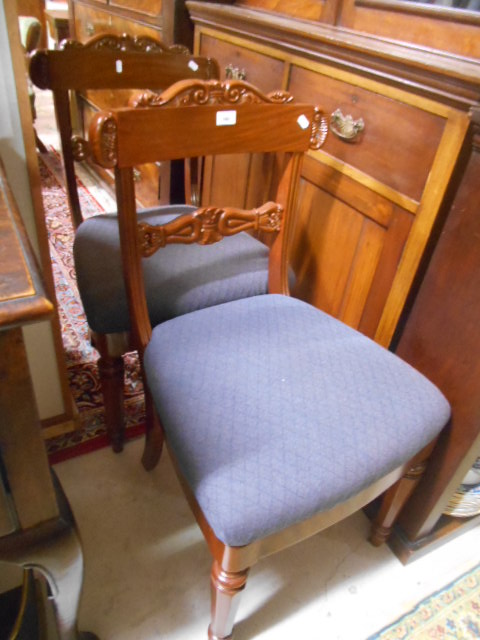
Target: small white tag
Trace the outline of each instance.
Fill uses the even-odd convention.
[[[190,60],[188,64],[188,67],[193,71],[197,71],[199,67],[199,66],[194,60]]]
[[[226,111],[220,111],[216,112],[216,126],[230,126],[236,124],[236,115],[237,115],[235,110],[230,110]]]
[[[308,128],[310,124],[309,120],[306,116],[302,114],[297,118],[297,122],[302,129],[304,130]]]
[[[123,72],[123,64],[122,60],[116,60],[115,65],[116,71],[119,75],[120,74]]]

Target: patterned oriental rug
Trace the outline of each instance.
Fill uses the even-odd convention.
[[[92,347],[89,340],[88,327],[77,289],[72,251],[74,233],[70,218],[68,202],[64,186],[61,158],[52,147],[47,154],[39,154],[39,161],[43,198],[62,334],[70,387],[79,413],[79,429],[46,441],[47,453],[52,464],[108,445],[105,424],[103,402],[96,364],[98,353]],[[137,355],[133,353],[125,355],[125,390],[126,439],[143,434],[143,391]],[[103,212],[103,208],[84,184],[79,182],[80,201],[84,218]]]
[[[367,640],[478,640],[480,636],[480,564],[453,582],[419,603],[414,609],[389,626],[372,636]]]

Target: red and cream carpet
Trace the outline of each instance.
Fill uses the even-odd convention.
[[[47,224],[51,257],[70,387],[79,413],[80,426],[78,430],[50,439],[46,443],[49,458],[52,463],[108,445],[105,426],[103,404],[96,364],[99,355],[90,345],[87,324],[76,285],[72,251],[74,233],[70,218],[68,203],[63,181],[61,158],[52,147],[48,154],[39,154],[39,160],[43,201]],[[136,353],[125,356],[125,390],[126,437],[131,438],[143,432],[143,390]],[[79,183],[80,199],[84,218],[103,212],[101,205],[84,184]]]
[[[480,564],[470,571],[429,597],[419,603],[415,608],[381,631],[372,636],[367,640],[474,640],[480,638]]]

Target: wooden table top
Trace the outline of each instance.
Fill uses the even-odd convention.
[[[18,212],[6,178],[4,167],[0,159],[0,330],[6,329],[40,320],[49,316],[53,310],[53,306],[46,296],[37,265],[27,237],[23,223]]]

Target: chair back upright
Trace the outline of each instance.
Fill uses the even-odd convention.
[[[253,86],[243,81],[208,81],[182,80],[159,95],[144,93],[136,107],[99,112],[90,124],[89,143],[94,160],[105,168],[114,168],[124,271],[135,347],[142,353],[149,340],[151,331],[144,291],[141,260],[169,242],[209,244],[229,235],[247,230],[279,233],[271,248],[269,272],[269,292],[288,293],[287,270],[288,247],[293,217],[289,215],[294,206],[302,155],[310,148],[319,148],[326,137],[326,124],[321,111],[313,105],[294,102],[289,94],[282,92],[265,95]],[[195,157],[247,153],[273,154],[276,160],[274,172],[269,164],[265,164],[265,193],[273,195],[274,202],[265,202],[250,210],[241,210],[213,202],[162,227],[138,226],[134,184],[134,167],[146,163]]]
[[[184,78],[196,78],[211,79],[220,77],[218,65],[214,59],[190,55],[188,49],[182,45],[168,46],[148,36],[135,37],[100,34],[83,44],[73,40],[65,40],[60,50],[39,50],[34,53],[30,61],[29,71],[32,82],[41,89],[50,89],[53,94],[55,112],[61,143],[69,204],[75,229],[83,221],[76,182],[74,160],[85,160],[88,154],[88,148],[83,138],[73,135],[72,113],[75,102],[71,97],[82,91],[93,103],[108,104],[113,95],[102,96],[96,92],[108,90],[115,93],[117,104],[122,91],[127,90],[123,101],[126,105],[132,90],[147,89],[159,91]]]

